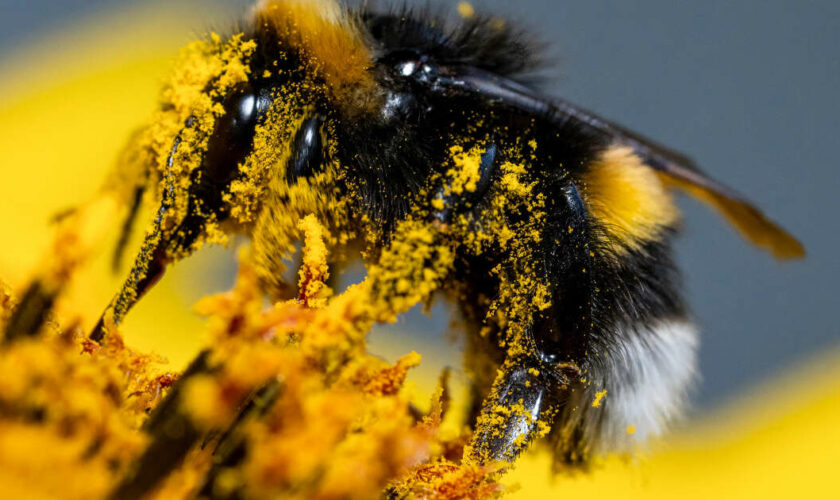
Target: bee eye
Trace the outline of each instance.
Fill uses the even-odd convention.
[[[287,175],[289,180],[293,182],[299,177],[308,177],[315,173],[320,167],[323,161],[323,154],[321,142],[321,127],[323,123],[323,117],[319,115],[314,115],[304,120],[294,139],[292,154],[287,167]]]
[[[269,91],[265,89],[259,90],[255,89],[246,81],[235,86],[227,95],[222,103],[225,113],[218,119],[213,133],[210,139],[204,165],[202,171],[215,183],[224,184],[230,181],[237,172],[237,166],[246,158],[252,147],[253,138],[256,126],[267,111],[271,103],[271,97]]]

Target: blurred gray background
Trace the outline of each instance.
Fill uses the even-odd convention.
[[[684,270],[687,293],[703,333],[700,354],[702,380],[693,397],[698,411],[715,406],[764,379],[810,359],[813,355],[840,347],[840,329],[834,315],[838,310],[838,216],[840,185],[837,148],[840,132],[840,5],[836,0],[692,1],[656,0],[591,0],[583,2],[549,0],[487,1],[472,2],[477,9],[486,8],[520,22],[547,41],[552,68],[548,73],[547,89],[694,157],[707,172],[744,193],[805,243],[809,253],[805,261],[781,263],[747,245],[715,214],[692,200],[682,199],[686,229],[678,245],[678,260]],[[104,9],[114,9],[139,0],[1,0],[0,5],[0,59],[56,29],[62,30]],[[412,311],[398,325],[419,343],[437,345],[437,364],[458,364],[458,354],[437,338],[446,327],[447,313],[438,306],[434,320]],[[243,11],[246,1],[223,2],[227,12]]]

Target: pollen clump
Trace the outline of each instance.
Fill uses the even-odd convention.
[[[475,9],[471,3],[464,1],[462,1],[457,4],[457,9],[459,14],[462,18],[467,19],[472,18],[475,14]]]
[[[592,403],[592,407],[595,408],[599,408],[607,394],[607,390],[605,389],[601,391],[600,391],[595,394],[595,398],[593,402]]]
[[[321,294],[328,292],[328,288],[325,287],[325,281],[329,276],[327,257],[327,251],[324,241],[324,229],[313,215],[308,215],[298,224],[304,234],[304,247],[303,262],[300,271],[300,298],[306,306],[315,307],[323,306],[324,299],[320,298]]]
[[[481,155],[483,151],[478,148],[474,148],[469,151],[465,152],[462,147],[457,145],[450,148],[450,153],[455,165],[448,175],[453,179],[450,188],[451,193],[461,194],[465,191],[470,192],[474,192],[480,177],[479,170],[481,159]]]
[[[525,165],[507,162],[502,165],[502,170],[504,174],[501,180],[502,185],[507,191],[516,196],[526,198],[530,193],[533,186],[527,182],[523,182],[523,175],[525,172]]]

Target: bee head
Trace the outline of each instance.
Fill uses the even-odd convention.
[[[159,110],[138,140],[150,161],[140,185],[153,188],[158,208],[126,282],[110,306],[116,322],[160,276],[167,265],[194,252],[206,243],[224,243],[231,233],[269,232],[273,250],[288,248],[298,232],[295,220],[312,212],[336,228],[342,215],[339,185],[377,185],[376,176],[354,183],[343,176],[365,170],[357,158],[337,158],[336,143],[364,144],[354,133],[337,134],[339,126],[348,131],[362,114],[381,116],[379,129],[394,136],[411,103],[408,95],[379,92],[373,69],[374,59],[357,24],[332,2],[278,0],[259,3],[252,19],[236,34],[226,38],[215,35],[185,46],[161,95]],[[369,140],[371,132],[366,129],[361,136]],[[392,148],[400,159],[402,150]],[[399,165],[397,160],[384,163]]]
[[[152,144],[156,150],[158,190],[160,204],[155,225],[158,252],[173,260],[186,256],[206,242],[237,229],[247,230],[255,221],[270,192],[282,191],[300,179],[309,179],[324,169],[324,121],[323,88],[312,81],[296,54],[278,55],[277,42],[241,33],[223,42],[215,37],[208,43],[215,48],[202,47],[202,59],[187,58],[176,71],[172,82],[164,92],[162,111],[151,128]],[[199,62],[212,71],[207,76],[196,70]],[[183,72],[204,77],[192,81],[184,77]],[[272,45],[270,58],[265,55],[267,43]],[[182,121],[178,127],[171,124]]]
[[[206,243],[224,243],[227,234],[252,228],[273,184],[288,184],[314,174],[321,164],[320,128],[324,118],[312,112],[316,94],[298,74],[294,65],[268,67],[256,53],[259,47],[258,40],[240,33],[224,40],[217,36],[191,44],[184,49],[161,96],[159,109],[151,123],[136,139],[151,160],[142,183],[154,193],[158,208],[124,286],[110,306],[116,322],[162,274],[167,265],[188,255]]]

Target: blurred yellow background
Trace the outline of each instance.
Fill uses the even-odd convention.
[[[18,290],[38,265],[51,235],[48,220],[54,213],[92,197],[130,130],[146,121],[154,107],[158,85],[179,45],[189,40],[179,16],[190,14],[185,7],[144,7],[117,18],[103,18],[77,31],[50,38],[5,61],[0,80],[0,173],[0,235],[0,277]],[[513,498],[593,497],[598,498],[838,498],[840,490],[834,476],[840,462],[840,355],[833,351],[758,387],[723,409],[698,417],[632,463],[612,459],[587,476],[549,478],[547,457],[538,451],[523,459],[508,481],[520,485]],[[219,286],[211,279],[217,267],[230,266],[230,252],[214,251],[202,253],[174,268],[128,318],[124,326],[128,342],[141,350],[153,350],[168,357],[174,369],[185,365],[202,343],[202,321],[191,313],[191,303],[202,293]],[[105,250],[75,282],[69,295],[73,310],[83,311],[85,327],[91,326],[122,278],[108,272],[109,254]],[[421,370],[415,381],[419,398],[427,398],[435,370]],[[419,347],[396,342],[383,350],[394,354]]]

